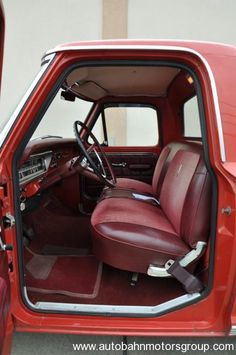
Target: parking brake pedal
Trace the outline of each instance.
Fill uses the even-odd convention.
[[[132,274],[132,276],[131,280],[130,285],[134,287],[134,285],[135,287],[138,281],[138,278],[139,274],[135,272],[135,273]]]

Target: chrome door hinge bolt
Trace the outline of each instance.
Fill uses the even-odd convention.
[[[225,214],[229,216],[231,215],[233,210],[231,210],[233,209],[229,206],[226,207],[221,209],[222,214]]]

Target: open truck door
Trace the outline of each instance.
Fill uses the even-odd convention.
[[[9,353],[10,349],[11,339],[12,335],[12,331],[10,311],[10,286],[8,270],[8,260],[7,251],[10,247],[5,244],[4,232],[3,225],[3,219],[0,211],[0,266],[0,353],[5,355]],[[0,82],[1,84],[2,75],[3,57],[4,41],[5,21],[3,5],[1,0],[0,1]]]

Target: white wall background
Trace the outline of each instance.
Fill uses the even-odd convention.
[[[5,119],[11,113],[26,90],[39,68],[42,55],[49,49],[60,43],[83,40],[101,39],[102,29],[102,0],[3,0],[6,18],[6,29],[4,62],[2,88],[1,92],[0,115],[0,119]]]
[[[0,119],[6,119],[10,114],[25,91],[39,67],[42,54],[48,49],[59,43],[79,40],[100,39],[102,35],[102,0],[3,0],[6,16],[6,35],[3,77],[0,110]],[[205,40],[223,42],[236,45],[236,0],[128,0],[128,38],[163,38]]]
[[[180,39],[203,40],[208,41],[221,42],[236,45],[236,27],[235,23],[236,17],[236,0],[129,0],[128,5],[128,33],[130,38],[139,38]]]

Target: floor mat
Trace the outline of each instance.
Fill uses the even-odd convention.
[[[41,280],[45,280],[48,278],[51,271],[58,257],[54,256],[47,256],[47,257],[40,255],[33,255],[29,262],[28,262],[26,266],[26,270],[31,274],[33,278]]]
[[[122,305],[145,306],[154,306],[170,300],[185,294],[185,292],[180,284],[177,280],[170,278],[156,278],[141,274],[139,275],[139,279],[136,286],[131,286],[130,282],[132,273],[116,269],[104,264],[103,263],[103,268],[101,284],[97,296],[93,298],[88,298],[85,303],[83,298],[68,297],[67,295],[57,294],[51,294],[32,292],[33,290],[28,290],[29,299],[34,303],[41,301],[48,302],[71,303],[82,303],[91,304]],[[86,277],[89,278],[89,273]]]
[[[25,267],[26,275],[26,286],[29,291],[44,294],[55,294],[84,299],[84,298],[91,299],[96,298],[98,294],[100,286],[102,274],[102,263],[98,261],[93,255],[67,256],[52,256],[35,254],[26,249],[25,253],[26,269]]]

